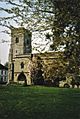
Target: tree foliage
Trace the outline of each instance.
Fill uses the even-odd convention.
[[[5,65],[5,67],[9,68],[8,67],[8,62],[6,62]]]
[[[67,76],[66,69],[66,63],[68,63],[64,61],[63,54],[62,52],[56,52],[54,55],[54,52],[51,56],[53,55],[52,59],[49,54],[47,56],[49,55],[49,58],[45,59],[44,62],[44,71],[45,81],[45,85],[52,86],[59,86],[59,81],[64,80],[66,80],[66,74]],[[55,56],[56,54],[56,58]]]
[[[80,15],[80,1],[78,0],[74,1],[76,0],[58,0],[60,1],[56,1],[54,2],[55,10],[55,17],[53,29],[54,39],[54,43],[52,47],[55,49],[59,48],[57,47],[62,45],[65,46],[65,52],[64,50],[65,57],[69,62],[67,67],[67,71],[71,73],[77,74],[79,75],[80,58],[80,51],[79,53],[80,45],[80,19],[79,21]]]
[[[6,6],[5,9],[3,5],[3,8],[1,5],[0,10],[1,11],[3,11],[7,13],[7,14],[4,18],[3,15],[0,19],[0,24],[10,28],[10,27],[14,27],[12,23],[10,22],[13,21],[13,23],[18,25],[21,26],[25,26],[25,24],[27,28],[33,31],[38,30],[44,30],[44,28],[46,29],[51,26],[50,25],[51,23],[49,21],[54,16],[53,13],[53,8],[51,4],[52,3],[47,0],[46,1],[44,0],[16,0],[18,1],[14,0],[2,0],[1,2],[5,5],[10,7],[7,8]]]
[[[43,85],[44,83],[43,70],[42,61],[40,57],[38,56],[33,56],[31,59],[29,66],[30,73],[32,84],[37,85]]]

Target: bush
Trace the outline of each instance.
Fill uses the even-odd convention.
[[[52,81],[53,80],[45,80],[44,83],[45,86],[53,86]]]

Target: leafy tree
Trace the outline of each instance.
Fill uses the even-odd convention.
[[[53,36],[54,43],[52,47],[53,49],[57,49],[61,46],[64,46],[64,52],[65,58],[68,62],[67,68],[67,72],[74,73],[74,75],[79,75],[80,53],[79,51],[80,47],[80,20],[79,21],[80,15],[80,1],[78,0],[74,1],[76,0],[58,0],[60,1],[55,0],[54,2],[55,10],[55,17],[53,29],[54,38]]]
[[[39,56],[33,56],[29,65],[29,68],[32,82],[34,85],[43,85],[44,83],[43,72],[42,67],[43,69],[41,59]]]
[[[6,62],[5,65],[5,67],[9,68],[8,67],[8,62]]]
[[[45,80],[45,84],[51,86],[59,86],[59,81],[67,79],[66,78],[66,63],[63,58],[63,54],[59,52],[57,53],[56,53],[53,55],[57,54],[58,56],[54,59],[55,58],[47,60],[46,61],[46,62],[44,66],[44,70]]]
[[[2,0],[1,3],[2,3],[7,6],[9,6],[4,8],[4,6],[2,7],[1,5],[0,10],[2,12],[7,13],[5,17],[2,16],[0,19],[0,25],[2,25],[9,28],[14,27],[13,23],[18,25],[19,26],[25,26],[25,24],[27,28],[33,31],[37,30],[40,31],[45,29],[43,28],[48,29],[48,26],[49,28],[51,23],[52,25],[52,23],[48,21],[52,21],[51,20],[54,15],[53,14],[53,6],[49,0],[16,0],[18,1],[14,0]]]

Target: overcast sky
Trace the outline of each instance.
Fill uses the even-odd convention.
[[[8,60],[8,56],[9,50],[10,42],[3,42],[5,43],[2,42],[3,40],[10,41],[10,37],[8,35],[1,32],[3,28],[4,31],[4,28],[2,27],[0,27],[0,60],[2,64],[5,64]]]

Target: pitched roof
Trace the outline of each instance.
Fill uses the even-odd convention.
[[[0,69],[3,69],[8,70],[8,68],[1,64],[0,65]]]

